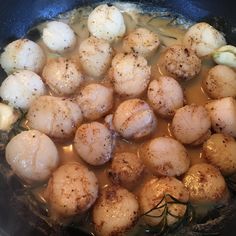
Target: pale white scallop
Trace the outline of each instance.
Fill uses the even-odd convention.
[[[9,44],[4,48],[4,52],[1,54],[1,58],[0,61],[2,68],[7,72],[5,73],[9,74],[17,70],[28,70],[32,71],[36,73],[40,73],[45,63],[46,59],[43,51],[40,47],[39,45],[32,41],[27,39],[19,39],[14,41]]]
[[[147,61],[144,57],[133,54],[118,53],[112,60],[112,66],[109,72],[109,75],[114,87],[115,92],[122,96],[131,97],[137,97],[141,95],[146,89],[150,81],[151,69],[148,65]]]
[[[184,97],[183,90],[180,85],[176,80],[171,77],[164,76],[160,76],[157,80],[152,80],[149,85],[147,93],[147,96],[150,103],[156,113],[164,117],[169,117],[174,115],[176,110],[184,105]]]
[[[200,57],[206,56],[211,54],[217,49],[222,46],[226,44],[226,41],[222,33],[221,33],[213,27],[207,23],[203,22],[199,22],[201,23],[197,23],[190,27],[184,36],[183,42],[184,46],[185,46],[193,50]]]
[[[211,98],[215,99],[233,96],[231,97],[236,97],[236,72],[232,69],[231,68],[224,65],[217,65],[212,68],[208,72],[207,76],[203,82],[204,86],[204,88],[207,93]]]
[[[139,153],[147,167],[157,176],[179,176],[185,173],[188,169],[190,165],[190,159],[188,155],[187,151],[183,145],[175,139],[168,137],[159,137],[151,140],[142,147],[140,149]]]
[[[30,106],[34,100],[35,100],[40,96],[44,95],[46,93],[46,89],[44,84],[39,76],[35,73],[31,71],[25,70],[19,70],[8,76],[3,82],[0,88],[0,96],[4,101],[8,102],[11,106],[22,109],[27,110]]]
[[[113,146],[113,137],[111,131],[104,125],[98,122],[90,122],[92,123],[87,123],[82,125],[77,129],[76,134],[74,140],[74,145],[75,149],[81,158],[86,162],[91,165],[95,165],[95,166],[104,164],[110,160],[112,156]]]
[[[116,39],[121,38],[124,34],[126,29],[123,17],[119,9],[114,6],[108,6],[107,4],[104,4],[97,6],[90,14],[88,18],[88,28],[90,33],[94,36],[108,41],[112,41]]]
[[[157,49],[160,43],[160,42],[159,38],[157,34],[145,28],[138,28],[131,32],[124,38],[122,48],[124,52],[131,53],[136,53],[141,56],[146,57],[148,57],[154,54],[154,53]]]
[[[156,120],[155,116],[152,110],[146,102],[140,99],[130,99],[121,103],[116,110],[113,117],[113,124],[115,129],[119,134],[125,138],[129,139],[132,138],[137,139],[142,138],[150,134],[155,130],[157,121]]]
[[[45,197],[49,205],[49,209],[51,210],[51,214],[54,214],[56,218],[60,218],[72,216],[77,214],[81,214],[88,210],[94,203],[98,195],[98,181],[94,173],[81,164],[77,162],[70,162],[61,166],[55,171],[50,179],[45,193]]]
[[[200,106],[193,104],[189,105],[187,105],[177,110],[173,118],[172,123],[172,130],[173,134],[177,140],[184,144],[191,144],[196,145],[200,144],[206,140],[209,137],[210,133],[211,122],[210,117],[207,111],[203,106]]]
[[[36,130],[31,130],[27,131],[24,131],[12,138],[6,147],[6,159],[15,174],[28,183],[41,182],[47,180],[55,169],[56,169],[59,163],[59,157],[57,149],[55,145],[49,137],[42,133]]]
[[[66,51],[71,50],[75,47],[76,43],[76,37],[74,32],[72,28],[68,25],[62,22],[56,21],[52,21],[48,23],[47,23],[45,28],[43,30],[42,39],[46,46],[52,51],[62,53]]]
[[[77,103],[78,103],[80,107],[84,117],[89,120],[95,120],[100,118],[107,114],[113,106],[113,89],[111,88],[106,87],[100,84],[90,84],[88,85],[82,89],[77,97]]]
[[[83,76],[81,72],[78,69],[75,63],[68,59],[60,57],[61,58],[52,59],[48,61],[43,70],[42,76],[45,82],[49,87],[52,91],[58,95],[69,95],[74,93],[79,87],[83,81]]]
[[[213,100],[206,104],[206,109],[207,109],[211,119],[211,123],[212,127],[216,132],[230,135],[234,137],[236,137],[236,100],[231,97],[225,97],[227,98],[216,99],[218,100]]]
[[[96,235],[102,236],[121,235],[125,235],[134,225],[138,219],[139,211],[139,205],[137,200],[134,194],[123,188],[119,186],[109,186],[101,190],[101,193],[93,209],[92,216],[95,229]]]
[[[37,129],[51,137],[58,138],[66,138],[71,137],[75,133],[76,129],[82,121],[82,113],[78,105],[70,99],[63,98],[50,96],[41,96],[31,104],[27,116],[28,122],[28,126],[34,129]]]
[[[80,63],[85,73],[93,77],[98,78],[104,75],[109,67],[110,66],[113,54],[113,50],[109,43],[107,41],[92,36],[82,41],[79,47],[79,55]]]

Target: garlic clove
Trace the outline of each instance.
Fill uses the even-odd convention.
[[[213,58],[216,63],[219,64],[225,65],[231,67],[236,68],[236,47],[235,47],[231,45],[225,45],[227,46],[223,46],[216,50],[213,54]]]

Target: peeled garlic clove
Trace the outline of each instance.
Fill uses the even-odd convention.
[[[230,67],[236,68],[236,47],[235,47],[231,45],[225,45],[227,46],[223,46],[218,49],[213,53],[213,57],[214,61],[218,64],[226,65]]]
[[[0,103],[0,130],[2,130],[6,131],[10,129],[12,124],[18,119],[18,115],[17,114],[12,107],[2,103]]]

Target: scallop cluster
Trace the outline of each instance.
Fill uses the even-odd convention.
[[[212,62],[212,53],[226,43],[223,35],[207,23],[198,23],[188,29],[182,40],[165,47],[165,39],[157,30],[128,24],[126,13],[114,5],[103,4],[96,7],[90,12],[87,21],[88,38],[80,37],[77,27],[72,24],[76,17],[67,21],[63,18],[42,24],[40,28],[42,37],[38,44],[27,39],[19,39],[8,44],[1,55],[0,62],[7,75],[0,88],[0,130],[12,137],[7,144],[5,150],[6,161],[17,176],[25,183],[33,186],[42,184],[43,196],[49,206],[49,215],[57,222],[69,222],[73,219],[83,218],[89,210],[95,235],[108,236],[130,233],[137,222],[156,228],[165,221],[165,228],[173,225],[188,214],[189,203],[204,206],[208,204],[227,204],[230,195],[224,177],[236,174],[236,70],[226,65],[217,65],[207,70],[202,68],[206,60]],[[200,80],[206,101],[194,101],[195,86]],[[201,163],[194,164],[193,149],[201,153]],[[184,91],[193,88],[190,99]]]

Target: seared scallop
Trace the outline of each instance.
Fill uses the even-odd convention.
[[[206,109],[208,110],[211,120],[211,124],[214,130],[219,133],[222,133],[230,135],[234,137],[236,137],[236,100],[231,97],[228,97],[220,99],[211,101],[210,102],[206,104]]]
[[[176,79],[181,81],[188,80],[192,79],[198,75],[201,69],[201,61],[193,51],[181,45],[174,45],[172,46],[167,48],[164,52],[161,59],[161,66],[166,74]]]
[[[220,170],[222,174],[226,176],[229,175],[236,173],[236,142],[234,138],[228,135],[220,134],[214,134],[204,143],[203,148],[203,157],[211,164],[215,166]]]
[[[172,121],[172,131],[176,139],[180,141],[181,143],[186,144],[198,145],[205,141],[209,136],[210,134],[211,121],[207,111],[203,106],[199,106],[194,104],[190,105],[187,105],[177,110]]]
[[[77,102],[79,105],[82,111],[84,117],[89,120],[94,120],[98,119],[107,114],[112,107],[113,105],[113,92],[112,88],[108,88],[102,85],[98,84],[90,84],[88,85],[82,89],[77,97]]]
[[[83,41],[80,45],[79,50],[79,57],[82,67],[86,74],[95,78],[100,77],[105,74],[111,63],[112,58],[113,54],[113,50],[109,43],[107,41],[91,36]]]
[[[225,38],[224,38],[223,34],[222,34],[213,27],[207,23],[203,22],[201,22],[195,24],[189,28],[185,35],[183,40],[183,44],[187,47],[191,49],[200,57],[206,56],[211,54],[212,53],[217,49],[222,46],[226,44]]]
[[[58,138],[67,138],[72,136],[75,132],[77,127],[82,121],[82,114],[80,109],[78,105],[69,99],[62,98],[50,96],[41,96],[31,104],[27,115],[28,123],[29,127],[40,131],[46,134],[51,137]]]
[[[92,122],[90,123],[84,124],[79,127],[76,132],[76,134],[74,140],[74,146],[76,150],[79,155],[83,160],[91,165],[101,165],[109,161],[112,156],[113,146],[113,140],[111,131],[104,125],[98,122]]]
[[[123,51],[129,53],[136,53],[141,56],[146,57],[150,56],[155,52],[158,47],[160,43],[160,42],[159,38],[157,34],[145,28],[138,28],[133,31],[126,36],[123,41]]]
[[[174,139],[169,137],[160,137],[153,139],[146,144],[142,147],[141,147],[139,152],[144,162],[156,176],[180,176],[188,170],[190,163],[190,159],[185,148],[181,143]]]
[[[44,95],[46,93],[46,89],[44,84],[39,76],[35,73],[31,71],[25,70],[20,70],[16,72],[15,72],[7,77],[2,83],[2,84],[0,88],[0,95],[3,100],[8,102],[11,106],[22,109],[27,110],[35,99],[36,99],[40,96]]]
[[[182,217],[183,217],[187,208],[186,204],[189,199],[189,194],[187,190],[184,186],[182,182],[177,179],[173,177],[167,177],[163,178],[154,178],[150,180],[143,185],[139,194],[139,202],[142,215],[145,214],[144,218],[145,222],[149,225],[154,226],[158,225],[163,219],[163,217],[166,217],[167,225],[171,225],[175,223]],[[176,199],[184,204],[173,203],[173,199],[170,198],[172,197],[176,198]],[[166,209],[169,213],[163,214]],[[161,208],[155,210],[153,209],[159,207]],[[167,205],[163,207],[160,207],[164,205],[165,204]],[[160,217],[154,217],[158,215]],[[167,204],[171,201],[172,203]]]
[[[127,139],[132,138],[137,139],[142,138],[148,135],[154,131],[156,126],[156,119],[154,114],[152,110],[146,102],[140,99],[131,99],[123,102],[119,105],[114,114],[113,118],[113,122],[115,130],[122,136]]]
[[[119,9],[114,6],[108,6],[107,4],[103,4],[98,6],[90,13],[90,14],[88,18],[88,29],[91,34],[96,37],[102,39],[109,41],[112,41],[116,39],[121,38],[124,34],[126,29],[123,17]]]
[[[81,84],[83,80],[83,77],[81,73],[78,69],[75,63],[74,64],[71,60],[64,58],[56,58],[58,59],[53,59],[49,61],[46,65],[43,70],[42,76],[44,80],[51,90],[58,95],[69,95],[74,93],[78,88]]]
[[[177,81],[171,77],[163,76],[162,76],[155,80],[151,81],[149,85],[147,95],[151,105],[156,113],[164,117],[169,117],[174,115],[177,109],[182,107],[184,103],[184,98],[183,91],[181,87]]]
[[[147,61],[144,57],[135,55],[136,54],[129,54],[119,53],[112,59],[112,66],[109,73],[112,82],[114,87],[115,92],[122,96],[131,97],[137,97],[141,95],[146,89],[150,80],[150,75],[151,73],[150,66],[148,66]]]
[[[233,96],[231,97],[236,97],[236,74],[234,70],[224,65],[216,65],[216,66],[210,69],[206,78],[204,81],[204,88],[207,93],[211,98],[215,99],[227,97]]]
[[[183,178],[183,182],[185,186],[188,190],[190,194],[190,201],[193,203],[220,203],[225,200],[228,196],[227,186],[223,177],[218,169],[213,166],[209,164],[203,163],[199,163],[201,164],[196,164],[190,167],[190,168]]]
[[[135,186],[140,179],[142,175],[144,168],[144,166],[140,157],[134,153],[128,152],[124,152],[122,153],[116,153],[112,161],[111,167],[108,170],[108,176],[111,180],[113,183],[118,184],[127,188],[131,188]]]
[[[100,195],[93,209],[93,221],[96,235],[105,236],[117,235],[117,236],[121,235],[125,235],[135,224],[138,219],[139,211],[139,205],[137,200],[134,194],[123,188],[118,186],[108,186],[102,190]]]
[[[41,49],[39,45],[32,41],[27,39],[19,39],[14,41],[9,44],[4,48],[4,52],[1,55],[1,57],[0,62],[2,67],[6,72],[8,74],[18,70],[28,70],[32,71],[36,73],[40,73],[44,65],[46,60],[45,57],[43,50]]]
[[[48,23],[47,23],[46,27],[43,29],[43,33],[42,37],[43,41],[48,48],[52,51],[59,52],[57,53],[62,53],[66,51],[71,50],[75,47],[76,43],[76,37],[74,32],[69,25],[66,24],[62,22],[56,21],[52,21]]]
[[[66,164],[59,167],[53,174],[49,181],[47,188],[45,192],[45,197],[49,205],[50,212],[55,214],[57,218],[69,217],[77,214],[81,214],[88,210],[94,203],[98,195],[98,182],[96,177],[94,173],[81,164],[74,162],[70,162]]]
[[[24,131],[12,138],[6,147],[6,159],[8,163],[11,167],[14,173],[26,182],[28,183],[41,182],[47,180],[50,176],[52,172],[56,169],[59,163],[59,158],[56,146],[49,137],[42,133],[36,130],[30,130],[28,131]]]

